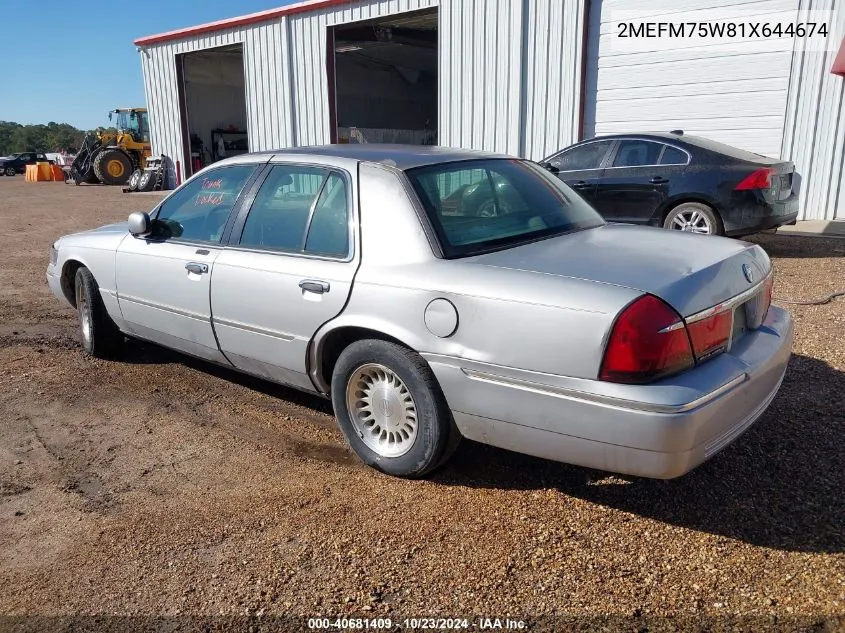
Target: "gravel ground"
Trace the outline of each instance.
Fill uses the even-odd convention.
[[[621,478],[464,442],[449,465],[424,482],[392,479],[360,466],[344,444],[327,402],[183,357],[151,345],[135,345],[122,363],[84,360],[77,339],[75,314],[54,300],[43,279],[49,244],[61,234],[125,218],[129,211],[152,207],[154,197],[121,194],[116,188],[24,183],[23,178],[0,178],[0,511],[0,611],[1,615],[273,616],[442,617],[513,617],[551,630],[577,627],[717,629],[731,624],[757,628],[839,630],[845,627],[845,417],[845,298],[815,306],[788,306],[798,323],[795,351],[782,390],[766,414],[736,443],[686,477],[666,482]],[[767,235],[753,237],[775,260],[777,298],[806,299],[845,289],[845,240]],[[33,622],[0,617],[0,630]],[[281,620],[293,628],[307,628],[303,621]],[[46,620],[43,628],[60,628],[60,620]],[[207,620],[221,626],[245,620]],[[559,617],[538,625],[541,614]]]

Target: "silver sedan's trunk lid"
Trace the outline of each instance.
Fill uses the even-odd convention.
[[[484,265],[578,278],[627,287],[658,296],[686,317],[716,305],[749,290],[765,278],[771,267],[768,256],[759,246],[736,240],[632,225],[610,224],[600,227],[473,257],[465,261]]]

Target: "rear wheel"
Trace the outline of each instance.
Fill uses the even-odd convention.
[[[122,348],[124,341],[124,336],[108,314],[101,298],[98,285],[90,270],[85,267],[81,267],[76,271],[75,280],[75,297],[82,338],[83,349],[86,354],[98,358],[110,358],[116,356]]]
[[[456,447],[459,436],[446,401],[434,376],[427,364],[419,355],[394,343],[370,339],[354,342],[342,352],[334,368],[331,385],[332,401],[338,422],[352,449],[364,463],[390,475],[412,478],[423,476],[441,464]]]
[[[721,235],[723,231],[721,220],[712,208],[702,203],[694,202],[685,202],[675,207],[667,214],[663,225],[666,229],[713,235]]]
[[[93,168],[97,178],[105,184],[112,185],[122,185],[128,182],[132,169],[132,164],[130,159],[123,151],[116,149],[107,149],[100,152],[96,157],[93,164]]]

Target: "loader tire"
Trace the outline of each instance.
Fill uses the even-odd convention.
[[[127,183],[133,170],[130,158],[122,151],[118,149],[105,149],[97,154],[93,163],[93,168],[97,178],[106,185],[123,185]]]

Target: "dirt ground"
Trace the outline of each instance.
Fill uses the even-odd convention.
[[[688,476],[667,482],[621,478],[464,442],[449,465],[424,482],[393,479],[359,465],[335,427],[329,403],[147,345],[135,344],[120,363],[85,360],[79,347],[75,313],[51,296],[44,277],[50,243],[62,234],[124,219],[129,211],[151,209],[156,197],[123,194],[116,188],[26,182],[20,177],[0,180],[0,615],[306,616],[411,617],[558,617],[557,629],[619,617],[626,630],[637,630],[638,621],[694,628],[742,617],[780,629],[805,623],[834,631],[845,625],[845,298],[818,306],[788,306],[798,323],[795,352],[781,391],[766,414],[737,442]],[[765,235],[755,237],[776,262],[776,297],[802,300],[845,289],[845,240]]]

